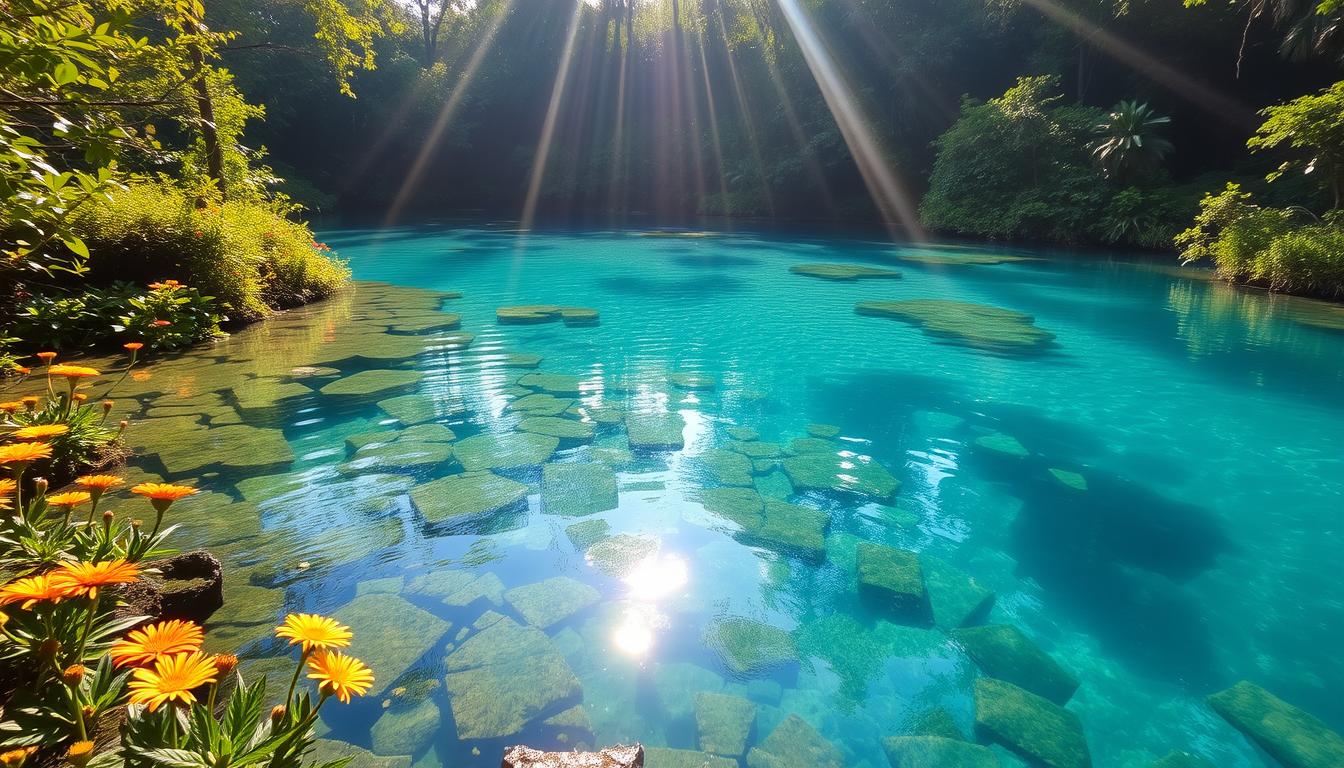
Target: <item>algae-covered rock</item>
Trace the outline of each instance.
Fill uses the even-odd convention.
[[[1052,344],[1055,335],[1035,327],[1033,316],[998,307],[939,299],[919,299],[900,301],[861,301],[855,307],[857,314],[893,318],[919,327],[928,335],[955,344],[1001,354],[1019,354],[1040,352]]]
[[[998,432],[980,437],[975,439],[974,443],[977,447],[993,453],[1015,458],[1022,458],[1030,455],[1029,451],[1014,437]]]
[[[617,508],[619,503],[616,478],[612,469],[604,464],[594,463],[550,463],[543,466],[541,492],[542,508],[545,513],[566,516],[582,516]]]
[[[893,270],[854,264],[823,263],[801,264],[791,266],[789,271],[795,274],[835,281],[855,281],[861,279],[896,279],[901,277],[901,273]]]
[[[464,570],[437,570],[432,572],[414,577],[407,584],[405,590],[407,594],[435,597],[445,597],[463,588],[475,580],[474,574]]]
[[[565,576],[557,576],[546,580],[510,589],[505,594],[506,601],[531,625],[544,630],[599,602],[600,595],[595,589],[588,585]]]
[[[783,447],[777,443],[754,440],[752,441],[729,441],[725,446],[728,450],[736,452],[753,459],[769,459],[781,457],[784,453]]]
[[[517,428],[525,432],[551,436],[565,441],[589,442],[595,437],[595,424],[570,419],[548,416],[527,416]]]
[[[449,462],[453,456],[453,448],[449,443],[435,442],[418,443],[399,440],[391,443],[371,444],[359,449],[348,461],[338,467],[342,474],[351,475],[375,473],[387,473],[401,471],[409,473],[432,470]]]
[[[998,743],[1028,760],[1048,768],[1091,768],[1090,755],[1080,722],[1075,714],[1044,698],[1005,681],[982,677],[975,682],[975,722],[977,734]]]
[[[399,594],[404,586],[404,578],[400,576],[359,581],[356,585],[356,596],[375,594]]]
[[[636,564],[658,551],[660,542],[655,538],[649,536],[626,534],[619,534],[598,541],[588,548],[585,554],[585,560],[600,571],[615,578],[623,577]]]
[[[397,438],[400,442],[426,442],[430,443],[437,442],[448,443],[456,440],[456,434],[448,427],[441,424],[420,424],[400,431]]]
[[[779,628],[741,617],[730,617],[716,620],[707,627],[704,634],[704,642],[717,653],[722,661],[731,671],[740,676],[753,676],[779,666],[798,662],[798,652],[794,639],[789,633]]]
[[[533,369],[538,368],[543,359],[541,355],[529,353],[513,353],[505,357],[502,362],[503,366],[511,368]]]
[[[1078,680],[1064,669],[1012,624],[955,629],[950,632],[951,637],[958,642],[986,675],[1014,684],[1061,705],[1066,704],[1078,687]]]
[[[407,427],[434,421],[441,417],[434,398],[425,394],[408,394],[379,400],[376,405],[385,413]],[[446,416],[451,415],[446,412],[441,415]]]
[[[438,706],[428,699],[422,699],[410,706],[389,708],[375,721],[371,729],[371,742],[373,752],[379,755],[390,756],[416,754],[431,741],[440,724],[441,716]]]
[[[644,768],[738,768],[738,761],[722,757],[710,755],[700,751],[659,747],[645,747]]]
[[[831,519],[828,513],[800,505],[765,498],[760,524],[744,532],[745,540],[749,543],[815,560],[823,560],[825,549],[825,535]]]
[[[1217,768],[1212,762],[1184,751],[1174,750],[1153,763],[1149,768]]]
[[[955,266],[996,265],[1010,263],[1041,261],[1037,258],[996,253],[981,253],[964,251],[956,253],[936,253],[928,251],[901,251],[896,254],[897,258],[906,261],[935,266]]]
[[[579,682],[558,650],[540,629],[520,625],[506,617],[494,618],[444,659],[445,681],[460,740],[501,738],[518,733],[538,717],[578,702],[582,694]]]
[[[566,325],[595,325],[599,318],[598,310],[589,308],[552,305],[520,305],[500,307],[496,309],[497,323],[502,324],[538,324],[563,320]]]
[[[451,629],[452,625],[396,596],[386,595],[365,595],[354,599],[333,613],[335,619],[350,627],[353,635],[350,653],[363,661],[374,671],[375,681],[368,695],[374,699],[381,696]]]
[[[966,740],[965,736],[951,714],[945,707],[936,706],[916,713],[908,718],[902,727],[902,735],[915,736],[930,736],[960,740]]]
[[[840,681],[840,693],[851,700],[862,700],[866,697],[868,684],[884,670],[889,659],[908,652],[909,640],[901,634],[910,630],[879,619],[869,627],[847,613],[829,613],[802,624],[794,633],[801,657],[823,659]]]
[[[400,336],[388,334],[364,334],[341,335],[321,345],[304,361],[312,366],[339,367],[348,362],[387,365],[411,359],[425,352],[425,339],[417,336]]]
[[[796,454],[813,453],[834,454],[837,450],[837,445],[833,440],[814,437],[807,437],[805,438],[794,438],[790,443],[790,450]]]
[[[611,527],[607,521],[599,519],[591,519],[569,525],[565,529],[566,536],[570,539],[576,550],[583,552],[599,541],[607,537]]]
[[[309,386],[296,382],[287,382],[270,378],[259,378],[247,380],[232,387],[236,407],[239,413],[251,421],[272,418],[286,410],[298,407],[299,401],[315,393]]]
[[[747,764],[749,768],[844,768],[843,756],[839,749],[823,737],[810,725],[796,714],[789,714],[763,742],[748,753]]]
[[[506,411],[521,411],[529,415],[546,416],[557,416],[565,412],[574,405],[574,400],[570,398],[561,398],[542,392],[529,394],[507,404],[505,408]]]
[[[544,463],[557,449],[560,440],[551,436],[525,432],[487,433],[463,439],[455,444],[455,457],[467,471],[489,470],[510,470],[534,468]]]
[[[739,757],[745,754],[756,718],[756,705],[749,700],[732,695],[717,693],[700,693],[695,700],[695,714],[699,746],[704,752],[729,757]]]
[[[734,523],[739,529],[746,530],[758,526],[763,515],[764,507],[764,499],[751,488],[723,487],[707,489],[700,492],[699,498],[706,510],[721,516]]]
[[[1048,469],[1049,473],[1059,484],[1071,489],[1079,491],[1084,491],[1088,490],[1087,480],[1082,474],[1068,470],[1053,467]]]
[[[734,486],[750,486],[754,483],[752,460],[740,453],[723,449],[712,449],[699,457],[700,462],[713,480],[719,485]]]
[[[314,743],[312,750],[304,756],[317,765],[324,765],[345,759],[345,768],[412,768],[412,761],[410,755],[378,756],[367,750],[344,741],[319,738]]]
[[[411,500],[422,517],[428,524],[455,532],[466,532],[472,530],[494,530],[495,517],[503,513],[526,511],[527,485],[487,472],[469,472],[442,478],[417,486],[410,491]]]
[[[684,446],[683,432],[685,428],[684,418],[678,413],[632,415],[625,420],[630,448],[639,451],[681,450]]]
[[[756,429],[742,426],[729,427],[725,430],[729,437],[738,441],[751,441],[760,439],[760,434]]]
[[[857,560],[859,589],[902,620],[918,622],[925,620],[928,615],[928,604],[920,561],[917,554],[909,551],[868,542],[859,542],[857,546]]]
[[[206,467],[216,467],[226,470],[243,470],[257,472],[288,466],[294,459],[294,455],[281,430],[243,425],[227,425],[206,430],[192,431],[189,436],[178,434],[159,446],[158,456],[170,476],[197,475]]]
[[[345,440],[345,446],[348,453],[354,453],[366,446],[393,442],[401,436],[401,432],[397,430],[377,430],[358,433],[347,436]]]
[[[557,396],[577,397],[581,390],[581,383],[579,377],[568,375],[543,372],[526,373],[518,379],[517,384],[534,390],[539,390]]]
[[[435,313],[420,315],[397,315],[395,321],[388,326],[388,333],[396,335],[415,335],[433,333],[457,329],[460,325],[460,315],[453,313]]]
[[[901,484],[893,475],[875,461],[864,461],[834,453],[808,452],[785,458],[782,462],[783,469],[797,491],[834,492],[854,495],[890,504]]]
[[[1344,739],[1315,716],[1278,698],[1262,687],[1244,680],[1231,687],[1208,697],[1209,704],[1220,716],[1286,768],[1336,768],[1344,765]]]
[[[669,374],[668,380],[675,388],[686,390],[700,391],[713,390],[717,385],[717,380],[712,376],[705,374],[680,372]]]
[[[995,754],[986,747],[960,740],[933,736],[899,736],[883,739],[882,745],[892,768],[997,768],[1000,764]]]
[[[806,426],[807,433],[814,438],[829,439],[837,437],[841,431],[840,427],[831,424],[813,423]]]
[[[960,570],[939,558],[923,554],[920,558],[924,581],[934,624],[945,631],[979,622],[990,612],[995,599],[994,593]]]
[[[724,679],[714,672],[698,665],[685,662],[667,662],[656,665],[653,674],[653,687],[660,705],[662,718],[667,721],[679,721],[692,717],[697,696],[705,692],[715,693],[724,689]]]
[[[424,374],[418,371],[404,370],[365,370],[324,385],[319,391],[324,395],[333,397],[379,399],[415,387],[423,379]]]
[[[456,608],[466,608],[479,602],[483,602],[495,607],[503,605],[505,588],[501,580],[493,573],[485,573],[464,586],[446,595],[441,601],[444,605]]]

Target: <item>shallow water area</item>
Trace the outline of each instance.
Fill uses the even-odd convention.
[[[357,768],[496,766],[506,743],[560,749],[629,741],[723,756],[723,766],[880,766],[923,743],[883,740],[912,734],[972,737],[979,696],[990,758],[1013,767],[1036,747],[1012,731],[1020,717],[1053,724],[1055,764],[1145,768],[1176,749],[1228,768],[1274,764],[1210,706],[1205,697],[1247,679],[1343,731],[1342,603],[1344,312],[1332,305],[1249,293],[1170,269],[1072,254],[711,233],[689,238],[585,231],[528,234],[472,227],[324,232],[362,282],[334,299],[278,316],[210,347],[135,370],[116,392],[139,457],[130,475],[194,481],[208,492],[175,507],[179,548],[209,547],[226,562],[225,606],[208,627],[211,650],[243,648],[245,674],[282,675],[292,667],[271,632],[286,611],[326,612],[349,624],[378,681],[365,699],[323,711],[323,757],[354,751]],[[701,765],[702,756],[657,750],[649,766]]]

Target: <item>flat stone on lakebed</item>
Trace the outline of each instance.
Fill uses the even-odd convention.
[[[711,755],[700,751],[660,747],[645,747],[645,757],[644,768],[738,768],[739,764],[737,760]]]
[[[605,464],[595,463],[550,463],[543,466],[541,491],[542,511],[548,514],[567,516],[583,516],[616,508],[619,503],[616,478],[612,469]]]
[[[1038,353],[1053,344],[1054,335],[1036,327],[1032,316],[1003,308],[971,303],[937,299],[917,299],[901,301],[867,301],[857,303],[855,310],[858,314],[896,319],[919,327],[928,335],[959,345],[1002,354]]]
[[[519,424],[518,429],[524,432],[546,435],[568,441],[589,442],[595,437],[595,424],[571,419],[552,416],[528,416]]]
[[[740,757],[744,755],[755,723],[757,708],[754,703],[741,697],[720,693],[706,692],[697,695],[695,701],[695,714],[699,746],[704,752],[729,757]]]
[[[242,469],[254,471],[287,466],[294,461],[294,455],[281,430],[245,425],[228,425],[209,429],[193,429],[190,436],[179,435],[162,443],[157,455],[170,476],[199,473],[203,468],[216,466],[226,469]]]
[[[327,384],[319,390],[323,395],[339,397],[381,398],[416,386],[423,379],[424,374],[418,371],[396,370],[366,370],[337,380]]]
[[[386,691],[449,631],[451,624],[395,595],[371,594],[356,598],[334,612],[333,617],[350,627],[353,635],[349,653],[365,662],[375,673],[375,681],[368,695],[376,699]]]
[[[927,554],[920,554],[920,560],[934,624],[941,629],[950,630],[979,622],[989,613],[995,601],[995,593],[977,583],[974,578],[943,560]]]
[[[797,491],[836,492],[860,496],[890,504],[900,486],[900,481],[875,461],[864,461],[840,455],[836,453],[809,452],[785,458],[782,462],[783,469]]]
[[[737,676],[754,676],[776,667],[797,662],[799,657],[796,644],[790,633],[776,627],[741,617],[729,617],[714,621],[704,632],[704,643],[717,652],[724,664]]]
[[[410,497],[417,510],[428,524],[454,530],[477,527],[499,513],[525,506],[528,489],[526,485],[488,472],[468,472],[438,479],[411,489]]]
[[[936,736],[899,736],[883,739],[882,745],[892,768],[998,768],[1000,763],[993,751],[986,747],[961,740]]]
[[[916,553],[870,542],[860,541],[857,546],[858,589],[871,595],[901,618],[918,622],[928,615],[927,599],[919,557]]]
[[[546,580],[510,589],[504,595],[505,599],[530,625],[545,630],[598,602],[601,596],[593,587],[566,576],[557,576]]]
[[[341,473],[347,475],[394,472],[398,471],[411,472],[434,469],[450,461],[453,455],[452,445],[444,442],[429,442],[417,443],[412,441],[398,440],[393,442],[367,445],[359,450],[346,462],[337,468]]]
[[[544,416],[558,416],[574,405],[574,400],[567,398],[559,398],[547,393],[534,393],[510,402],[505,406],[505,411],[520,411],[529,415]]]
[[[1032,763],[1050,768],[1091,768],[1090,754],[1081,724],[1076,714],[1044,698],[1005,681],[984,677],[976,680],[974,693],[976,733],[986,739],[994,741],[1023,757]]]
[[[835,281],[854,281],[860,279],[894,279],[902,277],[899,271],[854,264],[820,263],[792,265],[789,271],[794,274]]]
[[[759,746],[752,749],[747,756],[747,768],[842,768],[845,764],[843,754],[830,742],[823,737],[809,724],[796,714],[789,714]]]
[[[496,309],[497,323],[502,324],[539,324],[563,320],[566,325],[589,325],[598,323],[599,315],[598,310],[581,307],[550,305],[519,305],[500,307]]]
[[[1220,716],[1286,768],[1337,768],[1344,765],[1344,738],[1315,716],[1280,699],[1256,684],[1244,680],[1231,687],[1208,697],[1209,704]]]
[[[441,411],[433,397],[423,394],[407,394],[379,400],[377,404],[378,408],[404,426],[412,426],[434,421],[439,418],[457,414],[465,409],[454,404],[445,403],[445,407]]]
[[[488,470],[510,470],[536,467],[544,463],[555,451],[559,444],[558,438],[529,432],[512,432],[498,434],[490,433],[475,435],[455,443],[455,453],[459,462],[467,471]]]
[[[532,372],[521,376],[516,382],[520,386],[548,393],[555,396],[574,397],[579,395],[581,390],[579,377],[570,375],[544,372]]]
[[[683,431],[685,427],[685,420],[678,412],[664,414],[631,414],[626,421],[626,425],[629,443],[632,450],[643,451],[660,451],[679,450],[684,447]]]
[[[1002,624],[988,626],[953,629],[949,635],[961,645],[986,675],[1012,683],[1060,705],[1066,704],[1078,687],[1078,680],[1041,649],[1015,626]]]

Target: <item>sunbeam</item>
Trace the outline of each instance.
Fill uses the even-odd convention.
[[[564,98],[578,35],[578,30],[585,6],[583,3],[576,3],[566,34],[566,41],[559,63],[530,175],[520,223],[521,229],[528,230],[532,228],[560,111]]]

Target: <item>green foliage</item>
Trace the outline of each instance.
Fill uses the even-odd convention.
[[[307,225],[289,220],[271,205],[239,200],[199,208],[187,194],[165,183],[137,183],[80,212],[74,225],[91,246],[90,272],[95,277],[128,279],[147,282],[170,274],[212,296],[232,320],[255,320],[265,315],[272,308],[292,306],[329,295],[348,279],[348,269],[316,241]]]
[[[1318,221],[1303,209],[1282,209],[1259,206],[1237,184],[1228,184],[1223,193],[1206,195],[1193,226],[1176,237],[1184,263],[1211,259],[1221,277],[1236,282],[1259,285],[1270,289],[1337,299],[1344,298],[1344,217],[1335,212]]]
[[[1272,180],[1291,170],[1300,169],[1305,174],[1319,176],[1321,185],[1333,193],[1334,207],[1339,207],[1344,193],[1344,81],[1340,81],[1316,94],[1303,96],[1285,104],[1269,107],[1261,112],[1267,118],[1247,144],[1254,150],[1267,150],[1284,147],[1297,151],[1300,157],[1285,162],[1268,178]]]
[[[110,409],[103,406],[101,402],[78,402],[70,398],[64,382],[53,381],[49,390],[50,396],[35,403],[31,400],[26,403],[9,402],[2,404],[5,412],[0,419],[0,437],[10,437],[18,430],[28,427],[53,425],[65,427],[66,431],[44,440],[53,448],[46,475],[50,478],[71,478],[78,472],[101,462],[105,454],[120,436],[119,430],[107,424]]]
[[[40,350],[85,350],[130,342],[141,342],[151,349],[170,350],[186,346],[218,335],[221,317],[216,313],[212,297],[203,296],[195,289],[169,281],[144,288],[118,281],[105,288],[89,288],[73,293],[44,293],[31,296],[18,308],[10,330],[24,340],[22,348],[30,352]]]
[[[1109,179],[1120,181],[1142,177],[1154,173],[1173,148],[1172,144],[1158,133],[1159,128],[1170,123],[1170,118],[1155,114],[1148,105],[1132,101],[1122,101],[1092,130],[1097,137],[1092,146],[1093,155]]]

